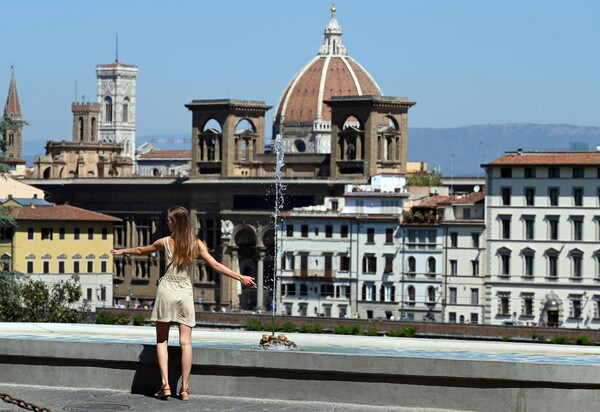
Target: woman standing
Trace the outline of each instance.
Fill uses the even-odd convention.
[[[165,250],[167,266],[164,276],[160,278],[151,320],[155,322],[157,339],[157,355],[162,383],[160,390],[155,394],[159,398],[165,398],[171,395],[171,390],[168,379],[168,337],[171,324],[177,324],[179,329],[179,339],[182,356],[182,386],[179,392],[179,397],[183,400],[189,400],[189,381],[192,363],[191,331],[195,324],[195,315],[192,286],[190,276],[195,260],[198,255],[216,272],[240,281],[245,287],[256,288],[254,278],[242,275],[226,267],[214,259],[209,253],[204,243],[193,234],[190,215],[186,208],[180,207],[173,207],[168,211],[167,222],[171,236],[159,239],[151,245],[133,248],[111,250],[112,255],[144,255]]]

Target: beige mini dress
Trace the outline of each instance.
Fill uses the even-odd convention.
[[[170,241],[170,237],[164,237],[166,264],[168,268],[165,274],[159,281],[156,297],[151,318],[155,322],[166,322],[182,324],[190,327],[194,327],[196,323],[193,295],[193,290],[189,273],[192,265],[187,266],[184,268],[178,268],[171,264],[173,257]]]

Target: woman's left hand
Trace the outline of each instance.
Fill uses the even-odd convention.
[[[254,278],[247,276],[242,275],[240,279],[240,282],[245,286],[251,288],[256,288],[257,286],[255,282],[254,283]]]

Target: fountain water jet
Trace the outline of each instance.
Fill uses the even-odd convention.
[[[279,215],[283,208],[284,202],[284,198],[285,186],[282,182],[282,169],[284,165],[284,154],[283,141],[281,135],[276,135],[274,147],[275,155],[275,202],[273,214],[274,224],[274,243],[275,253],[273,277],[272,318],[272,335],[263,335],[259,345],[264,348],[271,347],[296,347],[296,344],[283,335],[275,336],[275,316],[277,308],[276,300],[277,292],[277,275],[280,269],[281,257],[281,248],[279,236],[280,231],[278,226],[282,223],[280,220]]]

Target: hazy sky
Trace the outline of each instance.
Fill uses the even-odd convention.
[[[115,61],[115,35],[119,36],[119,62],[138,66],[137,97],[137,136],[191,132],[191,114],[183,105],[194,99],[228,98],[262,100],[275,107],[286,84],[301,67],[317,54],[330,13],[331,1],[315,0],[186,0],[83,1],[79,0],[18,0],[1,4],[0,100],[5,102],[13,63],[24,118],[31,124],[24,131],[25,154],[42,154],[45,140],[71,140],[71,101],[96,100],[95,66]],[[371,73],[386,96],[404,96],[418,103],[410,110],[410,127],[451,127],[477,124],[515,122],[600,126],[600,0],[478,0],[361,0],[338,0],[336,16],[343,30],[343,41],[349,54]],[[267,113],[267,138],[271,135],[272,110]]]

